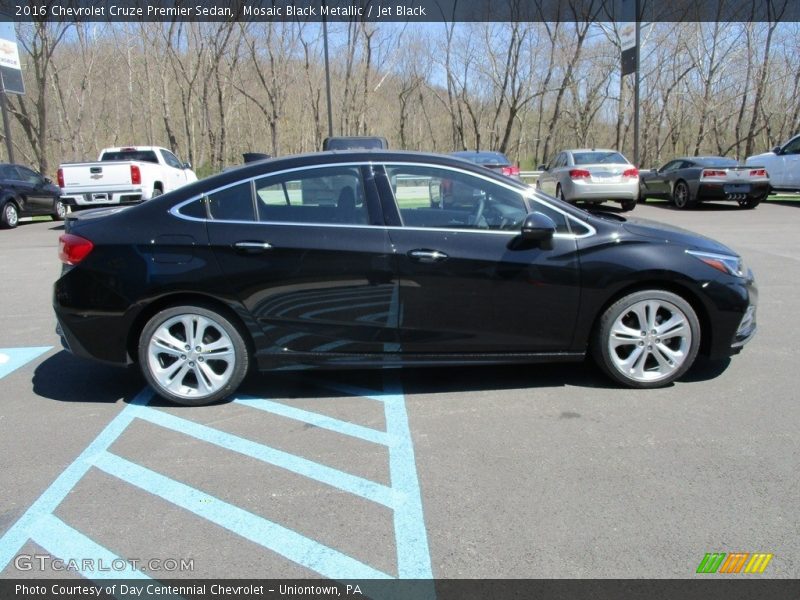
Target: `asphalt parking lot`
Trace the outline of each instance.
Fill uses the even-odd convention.
[[[800,498],[796,337],[800,331],[794,311],[800,292],[800,262],[796,248],[800,202],[767,203],[750,212],[717,203],[684,213],[657,202],[639,206],[632,215],[676,224],[718,239],[739,251],[755,273],[760,290],[758,334],[740,355],[723,365],[702,363],[677,384],[658,391],[616,389],[590,364],[321,373],[268,373],[249,377],[235,401],[210,407],[180,408],[154,400],[137,372],[77,360],[60,349],[50,302],[51,286],[61,269],[55,250],[61,227],[53,222],[22,223],[16,230],[0,231],[0,490],[0,577],[90,576],[98,561],[122,559],[112,576],[133,576],[133,561],[150,578],[328,577],[337,578],[689,578],[707,552],[766,552],[774,555],[763,577],[800,578]],[[36,555],[94,560],[66,572]]]

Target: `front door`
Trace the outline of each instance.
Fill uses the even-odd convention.
[[[566,350],[571,343],[579,298],[578,263],[575,240],[568,232],[566,217],[542,203],[533,210],[550,211],[560,229],[551,249],[516,244],[521,224],[529,209],[520,191],[468,172],[442,167],[435,168],[397,164],[386,164],[386,185],[379,186],[388,197],[383,202],[396,203],[403,226],[389,228],[389,233],[395,252],[400,287],[399,319],[401,348],[404,353],[498,353]]]

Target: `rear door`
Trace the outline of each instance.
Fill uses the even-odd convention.
[[[230,292],[243,303],[259,323],[273,353],[379,353],[397,348],[397,283],[392,270],[391,249],[369,167],[357,164],[335,166],[307,167],[245,181],[208,194],[207,201],[211,219],[208,223],[209,240],[228,280]]]
[[[394,209],[401,223],[389,229],[389,235],[395,250],[400,288],[399,316],[401,349],[406,354],[438,353],[442,354],[530,352],[566,350],[571,343],[579,298],[579,273],[575,238],[570,235],[564,215],[542,203],[534,209],[551,214],[560,229],[551,249],[513,244],[528,210],[521,191],[488,178],[451,168],[386,163],[385,174],[377,175],[387,214]],[[454,197],[439,196],[441,190],[451,190]]]

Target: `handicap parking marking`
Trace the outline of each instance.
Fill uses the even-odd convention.
[[[145,491],[325,577],[333,579],[432,579],[432,571],[421,497],[404,395],[399,383],[387,382],[378,390],[345,385],[346,394],[380,402],[384,408],[385,430],[374,429],[267,399],[243,396],[233,399],[236,404],[317,426],[339,434],[378,444],[388,449],[390,486],[345,472],[296,455],[177,416],[148,405],[155,394],[148,387],[138,394],[61,474],[0,539],[0,571],[6,568],[27,541],[32,540],[61,559],[96,558],[100,555],[112,560],[116,555],[55,516],[56,509],[71,491],[93,467],[127,484]],[[110,448],[131,423],[138,419],[286,470],[392,510],[396,557],[396,577],[302,534],[111,452]],[[325,389],[343,391],[340,385],[310,378],[306,382]],[[432,585],[424,597],[436,597]],[[92,580],[97,576],[93,573],[81,573]],[[126,572],[114,575],[130,577],[135,574]]]
[[[12,372],[38,357],[52,348],[52,346],[47,346],[43,347],[0,348],[0,380]]]

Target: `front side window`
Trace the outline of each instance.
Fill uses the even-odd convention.
[[[40,175],[31,170],[17,165],[17,169],[21,176],[21,180],[33,185],[40,185],[43,181]]]
[[[359,167],[341,166],[303,170],[256,179],[255,185],[259,219],[266,222],[305,223],[359,225],[368,224],[368,210]]]
[[[182,169],[183,167],[182,165],[175,155],[165,150],[161,150],[162,155],[167,165],[173,168],[178,169]]]
[[[518,230],[527,213],[522,194],[500,185],[464,172],[432,167],[387,165],[386,170],[404,226],[408,227],[477,229],[492,230]]]
[[[783,150],[783,154],[800,154],[800,137],[797,137],[786,145]]]

